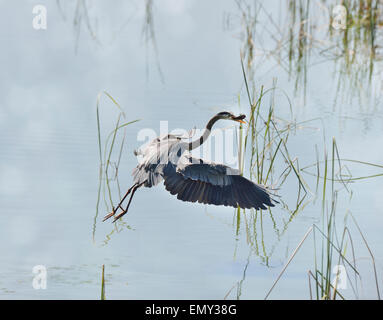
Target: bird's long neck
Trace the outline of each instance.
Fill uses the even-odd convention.
[[[205,129],[201,137],[196,140],[189,143],[189,150],[192,150],[198,147],[204,143],[210,135],[212,127],[220,118],[216,116],[212,117],[207,124]]]

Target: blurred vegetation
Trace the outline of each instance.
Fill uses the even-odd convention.
[[[294,80],[296,93],[302,92],[305,99],[309,70],[312,66],[333,60],[333,67],[337,80],[337,94],[350,98],[357,96],[369,86],[374,76],[380,79],[383,55],[381,43],[383,43],[383,2],[378,0],[345,0],[341,1],[329,0],[316,1],[302,0],[289,0],[281,5],[278,12],[269,12],[261,1],[253,1],[237,0],[240,22],[239,36],[242,42],[242,55],[246,63],[250,83],[259,67],[263,65],[265,61],[274,61]],[[231,20],[235,20],[235,13]]]

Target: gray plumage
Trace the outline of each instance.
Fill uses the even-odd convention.
[[[191,157],[190,151],[196,148],[206,141],[215,122],[221,119],[226,119],[241,122],[245,118],[244,114],[238,117],[228,112],[220,112],[209,121],[203,134],[199,139],[189,143],[184,141],[181,137],[169,134],[155,139],[148,144],[144,149],[135,151],[135,155],[142,155],[142,159],[132,172],[134,183],[114,211],[105,217],[104,221],[117,213],[117,210],[122,209],[122,212],[115,216],[114,221],[123,216],[127,211],[136,190],[142,186],[150,188],[164,181],[165,188],[173,195],[177,195],[177,199],[184,201],[244,208],[264,209],[274,206],[273,200],[266,188],[251,181],[241,176],[237,170],[221,164],[217,164]],[[132,192],[129,202],[125,210],[121,207],[123,202],[130,192]]]
[[[145,149],[136,151],[137,155],[142,153],[143,157],[138,166],[132,172],[134,183],[138,184],[142,184],[146,187],[151,187],[156,185],[163,180],[163,169],[170,163],[177,163],[180,157],[185,150],[186,146],[182,141],[180,137],[170,134],[155,139],[148,144]]]

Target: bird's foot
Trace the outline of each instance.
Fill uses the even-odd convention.
[[[116,214],[116,212],[114,208],[113,211],[105,216],[104,217],[102,221],[104,222],[105,221]]]
[[[116,214],[118,209],[120,209],[124,212],[125,211],[121,206],[120,204],[117,208],[113,208],[115,207],[111,208],[113,209],[111,213],[107,214],[103,219],[103,223],[105,221]]]
[[[128,210],[123,210],[123,211],[119,213],[119,214],[114,217],[113,223],[117,221],[119,219],[128,212],[126,211]]]

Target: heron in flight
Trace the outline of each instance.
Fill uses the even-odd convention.
[[[245,115],[235,116],[229,112],[220,112],[210,119],[201,137],[191,142],[184,141],[180,136],[168,134],[157,138],[150,142],[143,150],[135,151],[135,155],[142,155],[142,159],[132,173],[134,182],[120,202],[114,210],[103,218],[103,222],[114,215],[114,222],[126,214],[136,191],[142,186],[150,188],[163,181],[166,189],[173,195],[177,195],[177,199],[184,201],[227,206],[244,208],[265,209],[274,206],[273,200],[266,188],[251,181],[241,176],[239,170],[231,168],[222,164],[216,164],[200,159],[194,158],[190,155],[190,151],[202,145],[210,135],[213,125],[219,120],[223,119],[244,123]],[[125,210],[122,206],[125,200],[131,192],[130,198]]]

